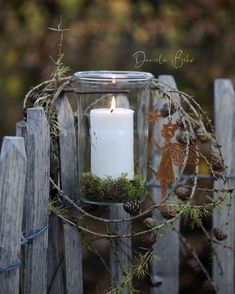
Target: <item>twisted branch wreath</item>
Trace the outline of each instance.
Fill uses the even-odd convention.
[[[169,122],[173,113],[177,113],[178,119],[176,123],[179,125],[181,135],[177,140],[185,146],[185,156],[177,178],[172,190],[167,193],[166,197],[159,202],[152,205],[136,215],[130,215],[130,217],[121,219],[107,219],[94,215],[81,204],[74,201],[62,190],[56,180],[50,177],[51,186],[63,201],[63,208],[59,209],[57,201],[51,201],[49,209],[64,221],[75,227],[82,232],[92,235],[96,238],[116,239],[129,238],[146,235],[156,232],[163,227],[173,223],[181,216],[193,209],[197,211],[201,217],[205,214],[209,213],[225,201],[229,195],[231,205],[231,198],[235,187],[229,187],[229,178],[227,174],[222,154],[221,145],[218,143],[212,123],[207,114],[197,102],[188,94],[172,87],[158,79],[154,79],[151,85],[151,92],[153,96],[157,96],[166,101],[164,115],[162,110],[154,109],[149,113],[149,121],[156,125],[161,116],[168,117]],[[58,78],[45,81],[31,89],[26,95],[24,101],[24,114],[26,109],[30,107],[43,106],[51,129],[51,137],[59,137],[59,132],[56,117],[55,106],[55,102],[66,87],[72,87],[74,80],[73,75],[68,77]],[[98,232],[89,227],[84,226],[83,218],[86,217],[102,223],[106,225],[113,223],[131,222],[150,215],[156,210],[160,212],[165,218],[160,222],[147,223],[146,228],[136,232],[115,234],[108,232]],[[212,189],[198,186],[199,168],[199,159],[195,163],[195,167],[191,186],[182,182],[190,151],[193,146],[197,158],[203,160],[209,168],[211,176],[214,180],[220,179],[221,188],[217,189]],[[197,205],[193,203],[193,198],[197,190],[200,191],[213,192],[219,196],[202,205]],[[187,189],[187,199],[180,200],[176,203],[170,201],[171,196],[175,195],[177,187],[183,187]],[[210,161],[200,150],[198,146],[198,142],[209,143],[212,151]],[[77,218],[73,215],[65,214],[63,209],[69,206],[79,211]],[[204,266],[195,258],[202,268],[206,275],[209,281],[212,281]],[[221,229],[217,227],[217,231],[220,235],[221,239],[225,239],[226,235],[222,233],[221,238]],[[158,172],[149,164],[150,170],[155,174]],[[176,93],[181,99],[181,105],[175,98]],[[229,217],[230,209],[230,205],[228,205],[227,219]],[[215,235],[217,240],[209,239],[216,243],[220,238]],[[181,235],[182,241],[184,244],[185,240]],[[189,246],[186,242],[186,247]]]

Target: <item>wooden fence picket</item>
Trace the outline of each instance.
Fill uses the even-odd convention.
[[[57,116],[60,133],[59,139],[60,151],[60,160],[61,182],[62,190],[73,200],[79,203],[79,194],[78,171],[78,163],[77,158],[78,158],[76,142],[76,137],[73,112],[66,96],[62,96],[58,98],[56,107],[57,109]],[[66,294],[83,294],[82,262],[82,252],[80,232],[68,224],[63,224],[64,236],[64,258],[66,282]]]
[[[49,126],[42,107],[37,107],[27,109],[27,119],[26,132],[20,130],[25,133],[25,137],[27,160],[27,168],[26,187],[24,203],[25,208],[24,213],[25,213],[24,217],[25,223],[23,229],[26,238],[31,235],[41,230],[45,232],[24,246],[24,255],[25,259],[24,264],[24,294],[35,293],[46,293],[47,289],[47,259],[48,237],[48,233],[46,229],[48,225],[48,212],[49,190],[50,160],[50,143]],[[18,132],[20,128],[18,124]]]
[[[129,273],[131,272],[132,264],[132,243],[131,238],[123,238],[119,240],[113,240],[111,244],[110,253],[110,257],[111,279],[111,286],[114,287],[118,285],[118,284],[124,276],[123,270]],[[121,223],[117,224],[117,223],[110,224],[110,231],[114,234],[119,234],[131,232],[131,222],[126,222]],[[124,219],[130,217],[128,213],[124,211],[123,207],[119,205],[115,205],[110,207],[110,219]],[[129,285],[125,289],[125,294],[129,294]]]
[[[64,280],[65,282],[64,271],[64,246],[62,220],[55,215],[52,212],[49,216],[48,246],[48,290],[48,294],[63,294],[65,291],[65,285]],[[50,174],[52,178],[55,182],[58,182],[59,174],[59,149],[58,138],[53,138],[50,143]],[[54,197],[57,192],[51,185],[51,193],[50,197]]]
[[[167,228],[164,228],[159,231],[160,239],[154,247],[154,255],[160,258],[158,260],[154,258],[152,264],[151,269],[151,293],[154,294],[179,293],[179,247],[180,247],[178,234],[176,232],[167,230]],[[153,132],[153,134],[160,145],[164,144],[160,135],[162,124],[166,123],[166,119],[162,119],[160,123],[155,125]],[[155,169],[159,166],[161,155],[158,150],[154,149],[152,151],[152,165]],[[166,75],[162,75],[158,77],[162,82],[167,84],[172,87],[176,88],[176,84],[174,78],[171,76]],[[154,203],[159,203],[161,199],[160,192],[160,188],[155,187],[152,189],[153,197],[152,195]],[[156,101],[153,101],[153,109],[159,109],[163,102],[159,102],[156,98]],[[180,223],[178,219],[174,223],[174,229],[179,230]],[[162,217],[157,211],[152,214],[158,219],[162,219]],[[174,94],[178,102],[180,102],[179,94]],[[175,118],[175,115],[172,117]]]
[[[48,243],[48,275],[47,279],[48,283],[47,287],[48,287],[47,294],[61,294],[65,293],[64,288],[64,280],[63,269],[64,263],[63,240],[63,229],[61,220],[56,215],[52,214],[49,216],[49,220]]]
[[[16,123],[16,136],[23,137],[24,139],[26,138],[27,130],[27,125],[25,121],[21,121]],[[26,211],[26,207],[27,206],[23,205],[23,215],[22,224],[22,228],[25,228],[25,223]],[[21,276],[23,273],[23,271],[21,271]],[[24,199],[25,199],[25,192],[24,194]],[[25,185],[25,190],[26,188],[26,183]],[[24,200],[22,200],[24,201],[26,200]],[[26,149],[26,146],[25,147]]]
[[[25,185],[27,161],[26,157],[24,139],[19,137],[4,137],[1,151],[0,162],[0,242],[0,292],[5,293],[14,294],[19,293],[19,273],[20,261],[19,259],[20,255],[22,230],[21,226],[23,213],[23,202]],[[8,268],[10,271],[3,271]]]
[[[215,125],[216,133],[219,143],[222,144],[222,151],[224,160],[227,167],[227,172],[228,176],[234,177],[235,173],[235,161],[234,157],[235,145],[235,96],[233,86],[231,80],[219,79],[214,82],[214,103]],[[214,256],[213,263],[213,277],[220,294],[231,294],[235,293],[234,257],[235,259],[234,251],[219,245],[215,245],[223,270],[223,275],[221,275],[220,269]],[[215,209],[213,213],[213,228],[220,228],[227,232],[228,238],[222,243],[233,248],[235,243],[234,234],[234,220],[235,216],[234,209],[235,202],[234,201],[234,194],[233,194],[230,203],[229,196],[228,198],[220,209]],[[214,188],[221,188],[221,181],[216,181],[214,184]],[[231,187],[235,187],[235,181],[234,178],[229,181]],[[229,217],[228,214],[228,209],[230,209]],[[231,208],[228,207],[231,203]],[[214,196],[219,196],[218,194]]]

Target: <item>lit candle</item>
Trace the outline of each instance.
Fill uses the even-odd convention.
[[[129,109],[115,107],[115,99],[113,96],[112,99],[111,108],[100,108],[91,110],[90,115],[90,125],[91,147],[91,173],[102,178],[111,177],[115,179],[119,177],[124,173],[127,174],[127,179],[133,179],[134,175],[133,134],[133,117],[134,111]]]

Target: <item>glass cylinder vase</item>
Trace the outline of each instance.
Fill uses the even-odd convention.
[[[107,205],[121,203],[131,200],[135,200],[142,201],[144,198],[146,185],[147,163],[148,125],[148,112],[150,101],[150,85],[153,78],[151,73],[142,72],[120,71],[87,71],[75,73],[79,93],[78,104],[78,156],[79,166],[80,196],[82,201],[94,204]]]

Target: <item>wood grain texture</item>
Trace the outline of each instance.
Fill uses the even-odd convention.
[[[26,237],[30,235],[48,224],[48,211],[49,189],[50,161],[50,144],[49,127],[42,107],[38,107],[36,108],[29,108],[27,111],[27,127],[25,140],[26,142],[27,166],[26,192],[24,201],[25,209],[25,225],[24,229]],[[46,230],[44,233],[25,246],[24,255],[25,253],[24,288],[24,294],[39,293],[45,294],[47,290],[47,260],[48,238],[48,233]]]
[[[21,137],[26,138],[27,130],[27,125],[25,121],[21,121],[16,123],[16,136],[17,136]],[[26,210],[25,212],[26,207],[27,206],[23,205],[23,213],[22,228],[25,228],[25,224]],[[21,275],[23,272],[24,271],[21,271]],[[25,192],[24,194],[24,199],[25,197]],[[26,190],[26,186],[25,184],[25,188]]]
[[[58,122],[60,130],[59,145],[60,143],[60,157],[61,179],[62,190],[75,201],[79,201],[78,167],[77,158],[78,158],[76,142],[76,137],[74,123],[74,115],[68,100],[66,96],[61,96],[57,101],[57,106],[56,104]],[[67,224],[63,224],[64,232],[64,247],[66,286],[66,294],[83,294],[82,262],[82,258],[81,237],[79,232],[74,228]]]
[[[151,280],[153,287],[151,287],[151,294],[166,294],[170,293],[174,294],[179,292],[179,246],[180,248],[179,240],[179,236],[174,232],[168,229],[164,228],[159,231],[160,239],[154,247],[154,254],[159,257],[160,260],[154,259],[151,266]],[[167,123],[167,119],[161,119],[159,123],[155,124],[153,134],[157,141],[162,147],[163,144],[163,138],[160,136],[163,123]],[[160,163],[161,155],[157,149],[153,147],[152,154],[152,166],[157,169]],[[176,84],[174,78],[168,75],[160,75],[159,79],[170,86],[176,88]],[[160,188],[157,187],[152,189],[154,203],[159,203],[161,200],[160,192]],[[160,101],[157,98],[153,103],[153,109],[159,109],[165,102]],[[160,221],[163,220],[161,215],[157,211],[152,214]],[[180,225],[179,220],[174,223],[174,228],[178,230]],[[180,103],[180,99],[177,94],[173,94],[175,99]],[[174,172],[176,176],[178,168],[174,168]],[[172,116],[174,122],[176,115]]]
[[[219,142],[222,146],[222,151],[225,163],[228,167],[227,174],[235,176],[235,161],[234,157],[235,145],[235,98],[233,86],[231,81],[226,79],[217,79],[214,84],[214,100],[215,122],[216,134]],[[217,285],[220,294],[231,294],[235,293],[234,259],[234,253],[232,250],[226,249],[218,245],[216,249],[224,271],[223,275],[220,274],[220,270],[216,263],[216,259],[213,260],[213,276],[214,280]],[[214,210],[213,217],[213,227],[218,227],[225,231],[228,235],[228,238],[222,243],[234,248],[234,205],[234,195],[233,193],[229,217],[227,217],[228,211],[229,198],[221,210]],[[217,188],[221,187],[220,181],[214,182],[214,187]],[[230,180],[230,186],[234,188],[235,180]],[[225,225],[228,220],[228,224],[227,231]]]
[[[121,265],[123,269],[129,273],[131,272],[132,264],[132,243],[131,238],[124,238],[120,240],[113,240],[111,244],[110,253],[110,257],[111,279],[111,287],[115,287],[122,278],[124,274],[120,266]],[[125,212],[122,205],[112,205],[110,208],[110,219],[121,219],[128,218],[131,216],[126,212]],[[110,231],[114,234],[121,234],[131,232],[131,222],[121,222],[123,223],[110,224]],[[129,293],[129,287],[126,287],[125,292],[127,294]]]
[[[24,139],[19,137],[4,137],[1,151],[0,162],[0,242],[0,268],[2,269],[16,262],[20,261],[20,256],[22,229],[23,204],[26,173],[27,161],[26,157]],[[0,292],[3,293],[12,294],[19,293],[19,268],[6,272],[0,273]]]
[[[60,219],[56,215],[52,214],[49,216],[49,220],[48,243],[48,272],[47,276],[48,284],[48,294],[61,294],[65,293],[64,284],[64,280],[63,271],[64,263],[63,240],[62,231],[63,233],[63,226]]]
[[[48,294],[61,294],[65,292],[64,285],[64,252],[63,247],[64,249],[63,238],[63,227],[61,219],[56,216],[55,214],[51,213],[49,217],[48,255],[48,272],[47,276],[48,280]],[[59,176],[59,142],[58,138],[52,138],[50,144],[50,175],[53,180],[58,184]],[[53,200],[57,193],[56,188],[55,190],[51,184],[50,191],[50,196]]]

